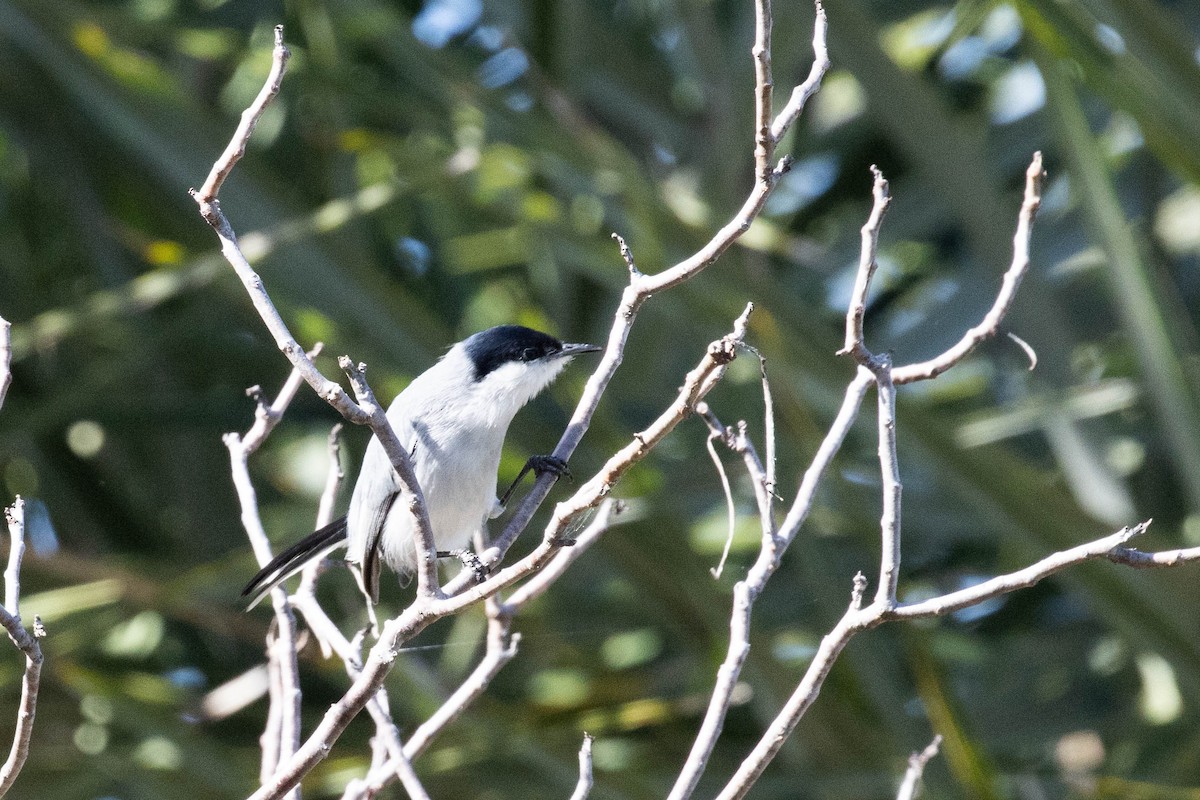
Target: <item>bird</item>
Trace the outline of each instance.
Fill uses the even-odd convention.
[[[546,388],[575,356],[603,349],[597,345],[564,343],[549,334],[511,323],[483,330],[453,345],[441,359],[413,380],[391,403],[386,416],[411,460],[422,492],[438,555],[452,555],[466,547],[488,519],[498,517],[522,477],[529,471],[564,474],[567,464],[550,456],[533,456],[501,499],[496,496],[498,470],[505,435],[517,411]],[[404,583],[417,568],[414,522],[394,468],[378,438],[370,438],[353,491],[347,515],[318,530],[282,552],[258,572],[242,591],[251,609],[276,586],[308,564],[345,545],[347,561],[358,566],[360,587],[373,603],[378,603],[380,562],[386,563]]]

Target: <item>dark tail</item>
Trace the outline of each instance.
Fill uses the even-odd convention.
[[[342,517],[314,532],[282,552],[258,572],[242,591],[242,596],[251,598],[247,609],[252,608],[276,586],[311,562],[324,556],[332,550],[344,544],[347,534],[347,517]]]

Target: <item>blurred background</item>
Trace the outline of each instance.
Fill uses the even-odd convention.
[[[496,0],[228,2],[221,0],[0,0],[0,314],[14,323],[14,383],[0,415],[0,483],[32,501],[22,613],[41,615],[50,633],[32,752],[13,798],[243,798],[257,782],[265,609],[243,614],[238,591],[256,568],[240,526],[222,435],[251,425],[250,385],[274,394],[288,371],[186,191],[200,184],[268,70],[271,27],[282,22],[293,57],[282,91],[220,197],[249,255],[299,340],[327,342],[321,368],[334,377],[339,353],[368,363],[374,389],[388,400],[454,341],[491,324],[517,321],[578,341],[602,341],[627,273],[609,233],[623,234],[643,271],[657,271],[692,253],[740,206],[752,179],[752,7],[748,0]],[[1200,414],[1196,327],[1200,298],[1200,3],[1141,0],[828,0],[832,72],[781,150],[796,157],[760,220],[715,266],[643,310],[620,369],[571,468],[583,478],[666,405],[685,373],[749,300],[757,304],[749,339],[766,356],[778,414],[780,491],[789,496],[831,419],[853,366],[835,355],[870,194],[869,164],[879,164],[893,189],[868,316],[869,344],[904,363],[938,353],[986,311],[1009,261],[1024,168],[1043,149],[1049,177],[1034,237],[1035,262],[1006,326],[1037,350],[1037,370],[1007,338],[989,343],[939,381],[903,389],[899,431],[904,487],[903,597],[949,591],[1153,516],[1145,547],[1200,545]],[[1200,787],[1200,639],[1196,566],[1148,573],[1091,563],[1017,595],[930,624],[889,626],[855,639],[833,671],[823,695],[751,796],[758,798],[893,798],[907,755],[940,731],[947,743],[928,770],[924,798],[1195,798]],[[749,488],[727,454],[742,515],[730,564],[719,581],[709,577],[725,535],[725,509],[701,424],[689,419],[617,488],[632,513],[519,623],[521,654],[416,767],[435,797],[521,798],[569,795],[582,731],[595,734],[596,799],[662,797],[683,761],[725,646],[731,588],[753,561],[758,541]],[[821,636],[844,609],[854,572],[876,570],[880,501],[872,398],[824,484],[814,514],[755,610],[754,650],[699,797],[720,787],[795,685]],[[305,388],[252,466],[269,535],[284,544],[311,530],[335,414]],[[427,629],[388,680],[397,722],[410,731],[471,668],[481,653],[484,620],[475,612]],[[514,423],[500,480],[555,443],[587,374],[578,363]],[[774,63],[779,103],[810,66],[813,8],[800,0],[776,4]],[[727,424],[743,418],[762,447],[763,415],[757,362],[741,358],[709,400]],[[308,797],[333,797],[366,767],[371,725],[357,721],[306,783]],[[309,727],[347,683],[311,643],[301,657]],[[321,596],[350,632],[362,624],[361,605],[345,572],[325,576]],[[0,737],[15,715],[21,659],[0,649]],[[343,459],[352,479],[367,436],[349,430]],[[411,593],[385,582],[386,614]]]

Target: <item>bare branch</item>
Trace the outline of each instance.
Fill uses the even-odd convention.
[[[636,277],[642,274],[637,268],[633,258],[632,253],[625,240],[618,234],[614,232],[611,236],[618,244],[621,256],[626,265],[631,277]]]
[[[770,0],[755,0],[755,40],[752,48],[755,76],[755,146],[754,151],[756,178],[765,184],[771,182],[772,160],[776,141],[771,132],[773,87],[771,67],[771,46],[773,17]]]
[[[0,407],[2,407],[12,380],[11,368],[12,358],[11,333],[11,323],[0,316]]]
[[[553,583],[564,574],[568,567],[581,557],[614,523],[623,509],[623,504],[610,498],[601,503],[595,516],[583,531],[576,536],[573,545],[560,549],[548,564],[513,591],[503,604],[506,613],[513,617],[523,607],[546,592]]]
[[[901,501],[902,491],[896,447],[896,392],[891,377],[891,358],[886,354],[874,358],[878,399],[878,451],[882,480],[882,496],[880,581],[874,602],[886,608],[895,606],[901,555]]]
[[[709,409],[702,412],[709,425],[731,449],[740,454],[755,486],[762,535],[759,558],[745,580],[735,584],[730,636],[726,658],[718,670],[706,712],[688,757],[669,795],[669,800],[683,800],[693,793],[707,765],[723,727],[724,720],[731,705],[741,672],[750,649],[750,627],[751,609],[767,580],[779,562],[783,547],[771,513],[772,499],[765,471],[746,432],[745,423],[739,423],[736,432],[726,428]]]
[[[9,563],[5,573],[6,591],[6,607],[0,610],[0,621],[12,641],[25,655],[25,665],[22,681],[22,688],[12,743],[8,757],[0,769],[0,796],[5,795],[13,785],[28,756],[38,697],[43,656],[38,639],[46,635],[40,620],[36,616],[32,635],[23,625],[17,612],[19,599],[19,572],[25,532],[24,500],[17,496],[13,505],[4,511],[10,536],[10,550]]]
[[[365,785],[365,797],[375,798],[383,788],[391,783],[394,778],[398,778],[411,800],[430,800],[430,796],[424,788],[414,770],[409,759],[402,753],[396,755],[389,746],[390,758],[377,769],[373,769],[364,781]]]
[[[1037,352],[1026,341],[1013,332],[1009,331],[1006,334],[1010,340],[1017,344],[1027,357],[1029,361],[1029,371],[1033,371],[1036,367],[1038,362]]]
[[[787,132],[802,112],[807,102],[818,90],[825,74],[831,65],[826,44],[827,30],[826,13],[820,0],[816,0],[815,5],[816,17],[812,44],[814,53],[814,62],[805,81],[794,89],[789,101],[772,123],[771,136],[777,144]]]
[[[494,598],[490,598],[486,604],[488,621],[488,632],[485,656],[471,674],[429,718],[412,733],[405,748],[405,755],[410,759],[414,759],[424,752],[433,739],[462,714],[466,708],[481,696],[499,671],[516,656],[521,635],[511,633],[512,615],[506,612]]]
[[[1015,234],[1013,259],[1003,278],[1001,286],[993,305],[980,323],[966,332],[960,341],[936,357],[927,361],[894,368],[893,381],[897,385],[935,377],[963,359],[981,342],[995,335],[1013,303],[1020,284],[1030,265],[1030,248],[1033,222],[1040,204],[1045,175],[1041,152],[1035,152],[1027,169],[1024,197]]]
[[[289,758],[299,746],[301,738],[300,718],[302,697],[297,659],[298,646],[296,621],[286,592],[282,586],[277,586],[270,591],[274,614],[273,636],[268,636],[267,648],[270,702],[267,725],[262,736],[263,752],[261,774],[263,782],[274,772],[280,762]],[[241,521],[261,567],[272,559],[269,540],[263,527],[257,503],[257,494],[250,477],[248,463],[250,455],[256,451],[281,419],[301,383],[300,369],[294,367],[274,402],[266,404],[257,386],[249,392],[256,400],[255,421],[244,438],[231,432],[222,437],[230,455],[231,472],[241,511]],[[289,793],[294,798],[300,797],[297,790]],[[320,348],[319,344],[309,357],[315,356]]]
[[[257,402],[255,422],[242,439],[242,443],[247,455],[254,454],[282,419],[284,412],[294,398],[303,380],[298,370],[293,369],[273,402],[268,406],[261,401],[261,387],[254,387],[246,392]],[[311,359],[316,358],[323,349],[323,343],[318,341],[306,355]]]
[[[281,673],[276,645],[278,638],[273,626],[268,631],[266,638],[266,662],[268,709],[267,718],[262,732],[259,737],[259,743],[262,754],[260,763],[259,778],[260,784],[266,782],[278,767],[283,749],[284,736],[283,731],[284,703],[284,679]]]
[[[1052,554],[1023,569],[976,584],[965,589],[913,603],[901,604],[887,613],[887,619],[913,619],[942,616],[1033,585],[1066,568],[1092,559],[1104,557],[1120,563],[1132,553],[1140,553],[1133,560],[1152,560],[1152,555],[1129,550],[1123,546],[1133,538],[1145,532],[1151,522],[1147,521],[1126,527],[1106,537]]]
[[[277,25],[274,29],[274,43],[272,67],[267,79],[255,100],[242,114],[240,124],[225,151],[215,163],[207,179],[196,195],[197,200],[202,203],[215,201],[221,187],[235,165],[244,154],[247,143],[258,121],[279,91],[290,55],[283,39],[283,25]]]
[[[847,313],[844,345],[839,354],[849,353],[861,364],[866,365],[872,356],[865,346],[863,324],[870,283],[877,267],[876,259],[880,229],[890,202],[889,186],[882,173],[876,166],[872,164],[874,202],[871,213],[861,229],[861,248],[859,265]]]
[[[576,786],[569,800],[586,800],[593,786],[592,759],[592,745],[595,738],[585,731],[578,758],[580,775]]]
[[[292,598],[292,604],[304,615],[322,650],[323,657],[328,658],[336,652],[344,658],[344,651],[337,650],[332,642],[323,635],[332,627],[338,638],[344,638],[316,601],[315,593],[316,581],[326,569],[325,559],[317,559],[307,564],[302,571],[300,584]],[[320,498],[314,529],[319,530],[332,522],[337,493],[344,477],[340,461],[340,435],[343,423],[337,423],[332,427],[327,440],[330,459],[325,485]],[[322,618],[326,624],[315,624],[309,619],[310,613]],[[361,658],[355,649],[355,663],[361,663]]]
[[[766,368],[766,359],[756,348],[746,346],[758,358],[763,392],[764,414],[764,432],[766,463],[765,468],[765,487],[771,498],[771,507],[767,512],[773,516],[773,504],[776,497],[777,484],[776,477],[776,437],[774,403]]]
[[[849,607],[853,610],[860,610],[862,606],[868,584],[868,578],[860,571],[855,574],[852,583],[851,601]]]
[[[935,736],[929,745],[921,752],[915,752],[910,755],[908,766],[897,795],[897,800],[915,800],[919,783],[922,777],[926,766],[938,753],[943,738],[940,734]]]
[[[25,549],[25,500],[18,495],[15,499],[14,504],[6,510],[6,517],[10,538],[8,562],[4,572],[5,592],[5,609],[13,618],[20,619],[20,571]]]
[[[341,441],[340,437],[343,427],[342,423],[336,423],[331,429],[327,439],[330,461],[330,467],[327,474],[326,483],[320,498],[315,528],[320,529],[332,521],[334,508],[338,491],[344,478],[344,472],[341,466]]]
[[[780,529],[785,542],[790,543],[795,537],[811,511],[819,483],[832,460],[839,450],[856,418],[867,390],[874,381],[874,376],[867,368],[860,366],[854,378],[849,385],[836,417],[804,475],[792,505]]]
[[[715,568],[710,568],[710,572],[715,579],[720,578],[725,564],[730,551],[735,532],[736,522],[736,509],[732,493],[732,489],[724,466],[713,444],[714,440],[724,435],[724,429],[717,427],[721,424],[711,412],[707,404],[702,402],[698,405],[696,410],[709,426],[710,434],[706,440],[706,448],[718,473],[726,503],[727,511],[727,533],[725,543],[718,563]]]
[[[1136,568],[1156,568],[1173,567],[1183,563],[1200,560],[1200,547],[1150,553],[1128,548],[1117,548],[1104,555],[1107,559],[1115,563],[1126,565]]]
[[[865,609],[855,609],[852,605],[836,625],[822,640],[813,659],[796,689],[764,733],[755,747],[723,789],[717,796],[718,800],[731,800],[744,797],[760,776],[817,697],[834,663],[855,633],[879,625],[881,619],[873,606]]]

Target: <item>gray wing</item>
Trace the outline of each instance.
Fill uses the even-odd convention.
[[[363,590],[375,603],[378,599],[382,539],[388,527],[388,519],[397,499],[402,492],[394,469],[381,443],[373,436],[367,448],[351,500],[347,523],[348,533],[348,559],[361,565]],[[414,435],[412,427],[403,420],[397,420],[392,408],[389,412],[389,418],[401,442],[412,451]]]

